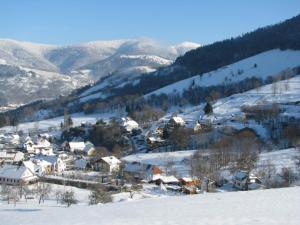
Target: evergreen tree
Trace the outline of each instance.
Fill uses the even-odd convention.
[[[213,109],[211,104],[209,103],[211,102],[207,102],[204,108],[204,111],[205,115],[210,114],[212,114],[213,113]]]

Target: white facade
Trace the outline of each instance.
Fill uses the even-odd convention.
[[[5,167],[0,168],[0,182],[1,184],[18,185],[21,183],[28,183],[36,181],[38,178],[33,171],[24,165],[20,166],[8,165],[3,166]]]

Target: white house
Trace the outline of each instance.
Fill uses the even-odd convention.
[[[27,137],[25,140],[25,142],[23,145],[24,149],[30,154],[38,154],[49,155],[53,155],[53,149],[51,144],[48,140],[44,138],[40,138],[38,139],[36,144],[32,141],[31,137]]]
[[[74,155],[63,153],[58,155],[58,162],[60,162],[62,163],[58,165],[63,165],[61,166],[56,170],[61,171],[66,170],[70,170],[74,168],[74,164],[76,159],[74,156]],[[61,169],[64,168],[63,170]]]
[[[185,122],[182,117],[177,116],[173,116],[169,121],[169,124],[172,125],[184,126],[185,124]]]
[[[120,168],[121,161],[114,156],[106,156],[108,157],[103,157],[93,162],[92,165],[94,169],[94,170],[111,173],[115,171],[118,171]]]
[[[139,124],[135,121],[133,120],[129,117],[125,117],[123,118],[122,119],[122,125],[125,129],[128,132],[132,132],[132,131],[137,129],[139,128]]]
[[[85,143],[83,142],[69,142],[69,150],[72,152],[83,152],[86,147]]]
[[[24,165],[20,166],[10,165],[5,165],[4,167],[0,168],[0,182],[1,184],[18,185],[21,183],[25,184],[32,183],[38,180],[38,177],[36,176],[34,171]]]
[[[31,137],[29,135],[27,138],[26,136],[25,143],[24,141],[23,147],[28,153],[32,153],[33,155],[34,151],[34,147],[33,149],[34,143],[35,142],[33,142]]]
[[[11,163],[16,163],[23,160],[24,158],[24,153],[19,151],[0,151],[0,162]]]
[[[263,187],[262,184],[261,180],[253,174],[249,174],[248,172],[243,171],[239,171],[235,173],[233,179],[233,185],[236,189],[243,190],[248,190],[259,189]]]
[[[174,185],[178,185],[180,183],[178,179],[176,177],[172,176],[168,176],[160,174],[154,174],[150,182],[153,183],[157,184],[158,185],[163,184]]]
[[[39,172],[41,175],[46,174],[50,174],[56,172],[60,173],[66,170],[66,163],[59,157],[52,155],[37,155],[30,159],[39,169]]]

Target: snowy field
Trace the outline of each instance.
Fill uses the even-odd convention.
[[[164,171],[172,170],[173,172],[176,171],[176,175],[179,176],[190,176],[190,163],[187,163],[195,152],[197,151],[194,150],[189,150],[185,151],[168,152],[160,153],[145,153],[130,155],[123,158],[124,161],[129,162],[138,162],[144,164],[148,164],[157,166]]]
[[[55,205],[39,205],[35,203],[24,204],[20,204],[15,207],[8,205],[4,202],[0,202],[0,211],[1,225],[76,225],[151,225],[184,225],[188,224],[203,225],[275,225],[298,225],[300,222],[300,187],[294,187],[292,188],[263,190],[257,191],[203,194],[189,196],[181,196],[147,199],[127,202],[111,203],[104,205],[91,206],[83,205],[74,205],[69,208]]]
[[[127,162],[138,162],[146,164],[161,165],[162,165],[171,160],[175,162],[180,162],[185,159],[188,159],[197,151],[193,150],[189,150],[185,151],[166,152],[158,153],[143,153],[131,155],[127,156],[123,158],[122,159]]]
[[[17,128],[13,126],[8,126],[0,128],[0,132],[13,132],[17,129],[27,133],[28,131],[33,130],[37,128],[42,131],[48,132],[51,128],[55,129],[59,129],[60,128],[60,124],[64,121],[64,117],[62,115],[61,117],[57,117],[45,120],[38,121],[34,122],[28,122],[19,124]],[[115,114],[114,113],[92,114],[76,113],[77,114],[73,114],[69,115],[72,117],[74,127],[75,126],[79,126],[84,123],[88,123],[95,124],[98,120],[103,119],[101,120],[107,121],[111,118],[115,116]]]
[[[297,168],[296,163],[298,162],[297,161],[296,157],[300,157],[299,156],[300,151],[298,151],[294,148],[290,148],[288,149],[287,149],[275,151],[263,153],[260,154],[259,157],[257,164],[257,168],[265,167],[269,164],[273,164],[276,169],[276,173],[280,173],[283,168],[289,168],[295,172],[296,172]]]

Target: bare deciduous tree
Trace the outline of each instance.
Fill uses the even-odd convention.
[[[112,200],[111,196],[109,192],[105,192],[102,187],[98,187],[96,188],[90,193],[89,198],[89,204],[92,205],[100,203],[107,203],[112,201]]]
[[[65,191],[63,194],[62,192],[61,201],[62,204],[66,204],[68,206],[66,207],[70,207],[72,204],[76,204],[77,202],[76,197],[75,199],[75,194],[73,190],[69,190],[71,191]]]
[[[36,189],[35,191],[37,196],[39,200],[39,205],[42,201],[43,203],[46,197],[47,198],[50,194],[52,190],[51,185],[49,184],[43,183],[43,182],[38,184]]]

